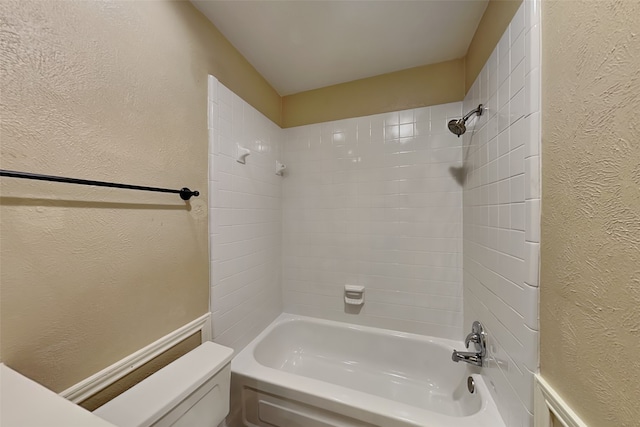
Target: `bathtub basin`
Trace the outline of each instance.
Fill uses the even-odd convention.
[[[461,342],[286,314],[281,315],[232,360],[232,395],[242,406],[241,423],[246,426],[311,427],[362,427],[369,426],[392,427],[505,427],[478,369],[467,364],[451,362],[452,349],[465,347]],[[466,388],[469,375],[475,381],[475,391],[472,395]]]

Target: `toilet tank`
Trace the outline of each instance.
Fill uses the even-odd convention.
[[[230,377],[230,361],[234,350],[211,342],[206,342],[155,373],[94,411],[94,414],[120,427],[162,427],[166,426],[215,427],[224,420],[229,411]]]

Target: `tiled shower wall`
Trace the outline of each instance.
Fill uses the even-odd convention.
[[[464,138],[464,155],[467,174],[464,190],[464,257],[464,326],[467,331],[474,320],[480,320],[488,330],[491,356],[488,367],[483,370],[502,416],[509,427],[533,426],[533,374],[538,368],[538,279],[540,220],[540,49],[539,2],[525,0],[464,101],[464,111],[471,110],[481,103],[487,106],[485,114],[472,126],[476,132],[468,132]]]
[[[460,339],[462,335],[462,286],[461,282],[462,188],[453,176],[462,163],[462,140],[449,133],[446,127],[447,119],[461,117],[461,102],[450,104],[299,127],[285,130],[284,159],[288,167],[283,183],[283,300],[287,312],[435,336]],[[365,305],[359,310],[344,306],[344,284],[365,286]]]
[[[275,175],[275,163],[280,154],[282,130],[268,119],[209,75],[209,172],[211,284],[210,301],[214,341],[240,350],[282,312],[281,291],[281,258],[282,178]],[[236,161],[238,144],[252,150],[244,165]]]

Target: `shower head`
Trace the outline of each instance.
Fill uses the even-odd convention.
[[[456,120],[454,119],[455,120],[450,120],[448,123],[448,127],[451,132],[459,137],[466,132],[465,120],[461,119]]]
[[[483,112],[483,106],[481,103],[477,108],[468,113],[463,117],[459,119],[453,119],[448,122],[448,128],[451,132],[459,137],[466,132],[466,121],[474,114],[481,116]]]

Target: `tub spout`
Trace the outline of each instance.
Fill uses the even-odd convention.
[[[482,366],[483,359],[480,353],[470,352],[459,352],[453,349],[452,357],[452,361],[457,362],[461,361],[477,366]]]

